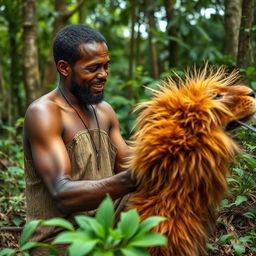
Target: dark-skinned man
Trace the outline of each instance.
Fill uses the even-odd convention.
[[[24,128],[24,145],[26,180],[27,218],[28,222],[34,219],[47,219],[55,217],[65,218],[72,222],[74,216],[84,214],[93,216],[97,207],[104,198],[108,192],[114,200],[121,198],[134,190],[135,185],[130,176],[130,172],[122,167],[128,154],[128,149],[120,134],[119,124],[115,113],[112,108],[103,98],[105,83],[109,72],[108,67],[110,60],[108,53],[108,49],[105,38],[97,31],[85,25],[69,25],[61,30],[56,36],[53,45],[53,52],[57,69],[60,76],[60,81],[57,88],[32,103],[26,113]],[[31,240],[48,243],[61,231],[60,228],[40,226],[32,236]],[[48,255],[47,249],[38,248],[31,251],[31,255]],[[59,246],[60,255],[64,255],[66,249]]]

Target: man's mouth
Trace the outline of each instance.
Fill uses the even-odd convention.
[[[101,80],[92,82],[91,86],[90,86],[93,91],[97,93],[99,93],[103,91],[104,90],[104,86],[106,81],[105,79],[103,80]]]
[[[103,82],[101,83],[92,85],[91,88],[93,91],[98,93],[103,91],[104,90],[104,86],[105,82]]]

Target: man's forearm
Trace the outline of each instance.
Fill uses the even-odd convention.
[[[125,195],[135,190],[135,183],[131,180],[130,171],[124,171],[116,175],[106,178],[97,180],[72,181],[62,175],[58,178],[53,187],[54,187],[52,194],[55,200],[56,200],[57,206],[61,211],[69,213],[71,212],[92,210],[97,208],[100,203],[105,197],[108,192],[112,198],[112,199],[116,199]]]

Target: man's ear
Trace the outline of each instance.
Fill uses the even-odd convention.
[[[65,77],[69,76],[70,72],[71,72],[71,68],[70,64],[66,61],[62,60],[60,60],[58,61],[56,66],[58,71],[61,75]]]

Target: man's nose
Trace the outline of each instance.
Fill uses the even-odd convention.
[[[101,69],[99,73],[98,71],[97,78],[102,78],[100,79],[104,78],[103,79],[107,77],[108,75],[108,74],[107,70],[103,69],[102,70]]]

